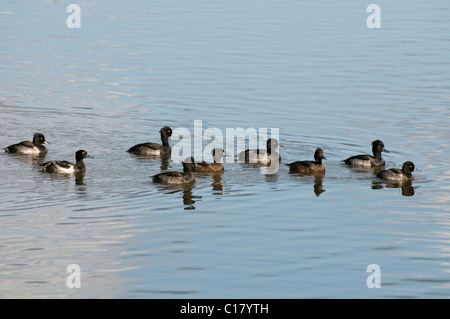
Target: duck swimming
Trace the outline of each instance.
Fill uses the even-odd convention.
[[[86,158],[94,158],[88,154],[85,150],[80,150],[75,153],[76,164],[74,164],[68,161],[61,161],[55,160],[46,162],[42,164],[44,170],[53,173],[71,173],[84,172],[86,171],[86,167],[83,160]]]
[[[157,143],[145,143],[137,144],[126,151],[130,153],[136,155],[148,155],[157,156],[165,154],[171,154],[171,147],[169,144],[169,138],[172,134],[172,130],[169,126],[165,126],[159,131],[161,136],[162,145]]]
[[[25,141],[15,144],[9,146],[5,148],[5,153],[11,153],[26,154],[33,155],[46,154],[48,149],[42,144],[48,144],[45,139],[45,136],[41,133],[35,133],[33,137],[33,141]]]
[[[174,171],[161,173],[156,175],[152,176],[151,177],[155,183],[176,184],[184,184],[191,183],[195,181],[195,177],[193,174],[193,168],[195,164],[195,161],[193,157],[191,157],[182,162],[183,168],[183,172],[178,172]]]
[[[224,170],[223,164],[219,162],[223,156],[227,156],[224,150],[220,148],[215,148],[212,152],[214,163],[211,163],[204,161],[197,163],[196,164],[193,169],[196,172],[220,172]]]
[[[372,150],[373,156],[369,155],[356,155],[348,158],[343,161],[346,165],[359,166],[369,167],[382,166],[386,164],[383,158],[382,160],[381,154],[382,152],[391,153],[384,148],[384,144],[381,140],[376,140],[372,142]]]
[[[325,168],[323,164],[322,165],[322,160],[327,158],[324,155],[323,150],[319,148],[317,148],[314,154],[314,161],[297,161],[292,163],[286,164],[285,165],[289,166],[291,172],[303,173],[308,174],[321,173],[325,173]]]
[[[278,140],[274,138],[269,138],[266,143],[266,150],[261,149],[251,150],[246,150],[238,154],[238,162],[242,162],[256,164],[262,164],[266,165],[270,164],[272,160],[278,160],[278,163],[281,162],[281,156],[276,150],[280,148]]]
[[[407,181],[412,180],[415,178],[412,174],[413,171],[419,171],[415,167],[414,163],[410,161],[406,161],[408,162],[403,163],[402,169],[394,168],[382,171],[377,174],[377,177],[387,180],[392,181]]]

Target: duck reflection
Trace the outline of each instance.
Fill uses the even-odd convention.
[[[212,190],[217,192],[215,193],[212,194],[223,195],[224,188],[224,184],[222,180],[222,173],[220,172],[218,173],[214,173],[213,177]]]
[[[372,189],[394,188],[400,188],[402,196],[414,196],[415,194],[415,189],[419,187],[417,186],[412,186],[412,182],[410,181],[373,181],[372,184]]]
[[[196,200],[194,199],[200,199],[203,197],[201,196],[197,196],[193,195],[193,191],[191,191],[195,188],[195,184],[191,183],[190,184],[178,185],[168,185],[160,184],[157,186],[159,190],[166,192],[168,194],[176,194],[181,192],[183,193],[182,197],[185,211],[186,210],[194,210],[195,208],[194,203],[195,205]]]
[[[68,173],[54,172],[49,172],[44,169],[41,168],[43,167],[40,167],[42,174],[46,174],[51,177],[49,178],[54,181],[67,180],[71,179],[75,177],[75,185],[80,186],[85,186],[84,179],[85,175],[85,172],[72,172]],[[85,187],[83,188],[78,189],[80,190],[85,190]]]
[[[323,179],[325,175],[324,173],[308,174],[300,173],[290,172],[291,175],[295,175],[300,177],[305,180],[309,181],[313,179],[313,191],[318,198],[322,193],[326,191],[323,187]]]
[[[10,154],[11,157],[15,157],[16,158],[25,164],[38,167],[39,166],[43,163],[45,159],[47,154],[46,153],[40,154],[33,154],[35,155],[29,154],[23,154],[17,153],[15,154]]]
[[[82,186],[86,185],[84,183],[85,172],[79,172],[75,173],[75,184],[78,186]]]
[[[350,166],[346,165],[344,166],[351,170],[353,171],[351,172],[366,174],[371,174],[375,175],[385,169],[384,166],[378,167],[373,167],[355,166]]]
[[[209,173],[203,173],[203,175],[205,175],[212,176],[213,180],[211,184],[213,193],[211,194],[216,195],[224,195],[224,184],[222,180],[222,172],[213,172]]]
[[[169,161],[171,157],[171,156],[170,152],[169,154],[165,154],[158,156],[136,156],[137,160],[141,162],[153,164],[156,162],[154,161],[160,161],[160,169],[163,171],[167,170],[169,166]]]
[[[325,192],[325,191],[323,188],[323,182],[324,174],[319,174],[314,176],[314,192],[317,197],[321,195],[321,194]]]

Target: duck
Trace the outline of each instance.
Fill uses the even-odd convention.
[[[412,174],[413,171],[418,171],[420,170],[416,169],[414,163],[410,161],[405,161],[402,166],[402,169],[395,168],[387,169],[389,170],[384,170],[378,173],[377,172],[377,177],[381,178],[385,180],[394,181],[409,181],[414,179],[414,176]]]
[[[134,155],[149,156],[147,155],[154,156],[159,156],[165,154],[171,154],[171,147],[169,144],[169,137],[172,136],[172,130],[169,126],[164,126],[159,132],[161,136],[162,145],[157,143],[143,143],[135,145],[126,151]]]
[[[276,150],[280,148],[278,140],[274,138],[269,138],[266,143],[266,150],[261,149],[251,150],[246,150],[238,154],[238,161],[242,163],[262,164],[266,165],[270,164],[272,160],[278,160],[278,163],[281,162],[281,156]]]
[[[195,161],[193,157],[189,157],[182,163],[183,167],[183,172],[171,171],[158,174],[151,177],[154,183],[175,184],[179,185],[182,184],[186,184],[195,182],[195,177],[193,173],[193,168],[195,164]]]
[[[342,161],[346,164],[353,166],[375,167],[380,166],[385,166],[385,161],[381,156],[381,152],[390,153],[389,151],[385,149],[384,144],[381,140],[376,140],[372,142],[372,150],[373,156],[369,155],[358,155],[352,156]]]
[[[43,169],[51,173],[73,173],[84,172],[86,171],[86,167],[83,160],[86,158],[94,158],[84,150],[78,150],[75,154],[75,158],[76,162],[74,164],[68,161],[63,161],[55,160],[46,162],[42,164]]]
[[[33,141],[23,141],[19,143],[11,145],[5,148],[5,153],[13,153],[24,154],[35,155],[46,154],[48,149],[42,144],[50,144],[46,140],[44,135],[41,133],[35,133],[33,137]]]
[[[292,163],[286,164],[285,165],[289,166],[291,172],[303,173],[308,174],[321,173],[325,173],[325,168],[323,164],[322,165],[322,160],[326,158],[322,149],[321,148],[317,148],[314,154],[314,161],[297,161]]]
[[[224,171],[224,167],[222,163],[220,163],[220,161],[222,157],[227,155],[225,151],[221,148],[214,148],[212,152],[214,162],[212,163],[204,161],[196,163],[197,164],[193,167],[194,172],[220,172]]]

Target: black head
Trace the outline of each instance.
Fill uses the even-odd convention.
[[[316,162],[321,163],[322,159],[326,159],[326,156],[325,158],[324,153],[322,149],[321,148],[317,148],[314,154],[314,158]]]
[[[272,151],[272,150],[276,150],[276,149],[280,148],[279,144],[277,139],[273,138],[271,138],[267,140],[267,150],[270,154]]]
[[[160,132],[161,136],[165,136],[168,137],[172,136],[172,129],[170,127],[166,126],[160,129],[162,130],[158,131]]]
[[[33,143],[36,144],[48,144],[45,139],[44,135],[40,133],[35,133],[33,137]]]
[[[78,162],[86,158],[94,158],[88,154],[85,150],[80,150],[75,153],[76,162]]]
[[[402,171],[406,173],[410,173],[416,170],[414,163],[410,161],[408,161],[404,163],[402,167]]]
[[[383,142],[379,140],[376,140],[372,142],[372,151],[374,155],[376,154],[380,154],[382,152],[390,153],[389,151],[384,148],[384,144]]]

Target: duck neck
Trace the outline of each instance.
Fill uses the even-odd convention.
[[[374,148],[373,151],[374,158],[379,159],[383,158],[381,156],[381,151],[378,151],[378,150]]]
[[[193,170],[191,166],[190,165],[186,165],[183,170],[185,175],[188,176],[194,175],[193,174]]]
[[[402,168],[402,171],[406,176],[411,177],[412,175],[412,171],[408,168]]]
[[[162,145],[166,147],[170,146],[169,145],[169,137],[163,134],[161,136]]]
[[[221,156],[217,155],[216,154],[213,158],[213,163],[216,164],[220,164]]]
[[[79,160],[77,158],[77,161],[75,165],[79,170],[81,170],[85,169],[85,165],[83,159]]]

